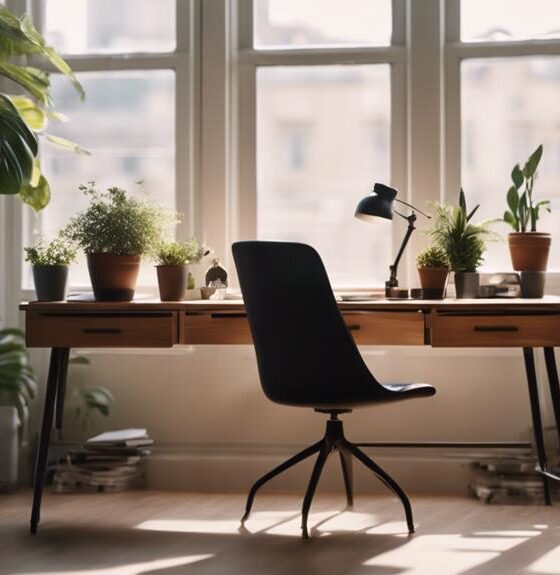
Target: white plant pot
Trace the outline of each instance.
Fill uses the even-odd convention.
[[[19,420],[18,419],[16,408],[12,406],[0,406],[0,491],[7,491],[15,489],[18,483],[19,450],[18,427]]]

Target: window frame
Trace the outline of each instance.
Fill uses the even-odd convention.
[[[184,215],[183,221],[177,226],[176,235],[179,240],[187,240],[191,235],[200,235],[199,219],[197,215],[198,200],[195,196],[197,175],[196,162],[199,127],[197,111],[200,103],[197,87],[200,68],[197,61],[199,36],[197,29],[199,0],[176,0],[176,45],[174,50],[167,52],[127,52],[111,54],[93,52],[88,54],[61,53],[75,73],[89,72],[171,70],[175,75],[175,139],[174,143],[175,153],[174,178],[175,188],[175,209]],[[9,8],[17,12],[29,12],[37,29],[44,34],[46,2],[42,0],[30,0],[29,4],[24,0],[7,0]],[[24,230],[23,208],[21,205],[16,205],[17,219],[20,223],[20,229],[14,233],[15,249],[22,254],[24,237],[31,235],[31,230]],[[22,297],[32,297],[34,290],[23,285],[24,279],[20,269],[19,283]],[[136,289],[154,294],[158,291],[154,274],[154,282],[150,285],[138,285]],[[90,285],[73,285],[68,287],[74,291],[90,291]],[[28,62],[33,65],[40,65],[30,57]],[[55,72],[54,68],[46,67],[51,72]]]
[[[235,197],[236,210],[231,215],[232,219],[230,224],[233,239],[246,239],[255,238],[257,233],[256,108],[256,83],[257,71],[260,66],[307,66],[373,64],[388,64],[390,68],[391,111],[390,122],[390,183],[406,196],[407,170],[407,100],[406,95],[407,75],[406,20],[406,0],[392,0],[392,15],[393,27],[390,46],[357,47],[349,46],[321,48],[277,48],[257,49],[253,47],[253,0],[238,0],[236,14],[237,36],[236,118],[237,167]],[[392,246],[395,253],[402,238],[400,223],[394,222],[392,230]]]
[[[458,190],[461,184],[462,135],[461,130],[461,63],[467,59],[501,58],[525,56],[553,55],[560,56],[560,37],[555,39],[528,39],[509,41],[475,41],[465,42],[461,41],[461,0],[447,0],[444,18],[445,36],[445,117],[444,125],[446,149],[445,164],[445,189]],[[547,293],[560,294],[560,273],[547,271]]]

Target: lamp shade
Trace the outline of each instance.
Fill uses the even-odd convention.
[[[356,208],[355,217],[365,221],[369,221],[381,218],[391,220],[393,219],[393,202],[397,194],[396,190],[383,184],[376,183],[371,194],[361,200]]]

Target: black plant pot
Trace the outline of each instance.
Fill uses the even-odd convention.
[[[34,280],[38,301],[61,301],[65,299],[66,293],[66,288],[68,273],[68,266],[60,265],[42,265],[33,267],[33,272]]]

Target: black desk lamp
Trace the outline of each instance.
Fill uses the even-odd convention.
[[[371,194],[361,200],[356,208],[355,217],[365,221],[375,221],[380,218],[392,220],[394,212],[408,222],[407,230],[394,262],[390,267],[390,279],[385,282],[385,293],[388,298],[393,295],[391,292],[392,288],[398,288],[397,269],[400,260],[411,235],[415,228],[415,222],[417,218],[415,211],[420,213],[429,219],[431,217],[408,203],[396,198],[397,194],[397,190],[379,183],[376,183]],[[394,209],[393,205],[394,201],[404,205],[412,210],[411,214],[407,216]]]

